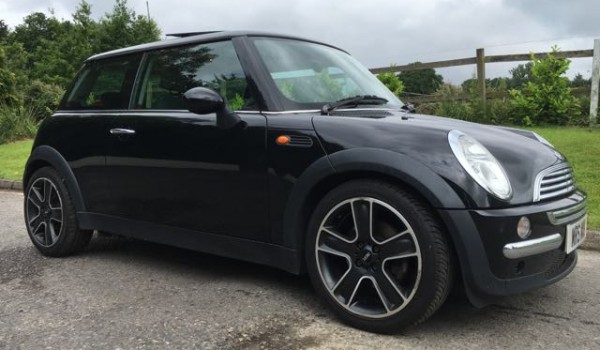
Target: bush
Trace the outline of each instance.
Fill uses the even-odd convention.
[[[35,120],[40,121],[47,117],[49,117],[58,106],[64,93],[63,88],[58,85],[54,84],[45,83],[39,80],[34,80],[26,89],[24,99],[24,105],[31,110],[34,115]]]
[[[14,141],[22,139],[34,137],[37,131],[38,124],[35,120],[34,115],[31,109],[19,107],[3,105],[0,105],[0,144]]]
[[[532,54],[531,78],[521,90],[510,90],[513,114],[521,119],[515,121],[524,124],[544,124],[565,125],[570,123],[571,118],[580,116],[580,106],[570,91],[568,78],[564,76],[571,62],[564,58],[556,58],[554,54],[558,51],[557,47],[552,47],[552,53],[548,53],[546,58],[541,59],[535,58]]]
[[[404,90],[404,84],[396,74],[392,72],[386,72],[378,75],[377,74],[377,78],[395,95],[399,97]]]

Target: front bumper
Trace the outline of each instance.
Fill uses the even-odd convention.
[[[440,210],[440,214],[452,235],[460,264],[464,282],[470,299],[476,306],[484,306],[494,301],[497,297],[520,293],[554,283],[569,274],[576,265],[577,257],[576,250],[566,255],[565,248],[566,225],[578,220],[586,214],[586,195],[581,192],[575,192],[569,197],[553,201],[512,208],[481,210]],[[528,216],[532,225],[532,235],[525,240],[521,239],[516,232],[517,222],[523,216]]]

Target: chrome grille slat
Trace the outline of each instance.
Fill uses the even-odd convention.
[[[543,186],[549,184],[551,184],[559,182],[570,179],[572,178],[572,174],[568,173],[570,174],[563,175],[559,177],[554,177],[550,178],[548,175],[544,180],[541,181],[541,185]]]
[[[574,180],[572,170],[566,163],[562,163],[543,170],[538,174],[535,181],[534,194],[534,201],[538,201],[553,198],[567,194],[575,190]]]

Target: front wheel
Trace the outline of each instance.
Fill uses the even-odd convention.
[[[411,193],[386,182],[374,180],[358,180],[346,183],[334,189],[322,199],[313,213],[306,239],[306,257],[308,273],[316,290],[332,307],[335,313],[345,322],[357,328],[379,333],[392,333],[425,320],[437,310],[446,299],[451,283],[451,271],[449,247],[440,225],[430,209]]]

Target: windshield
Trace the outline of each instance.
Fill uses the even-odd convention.
[[[322,104],[330,103],[347,98],[366,95],[384,98],[389,102],[381,106],[389,108],[399,108],[402,104],[398,98],[394,95],[371,73],[356,60],[348,54],[340,50],[323,45],[303,41],[269,38],[254,38],[254,44],[269,73],[282,97],[286,109],[306,109],[321,108]]]

